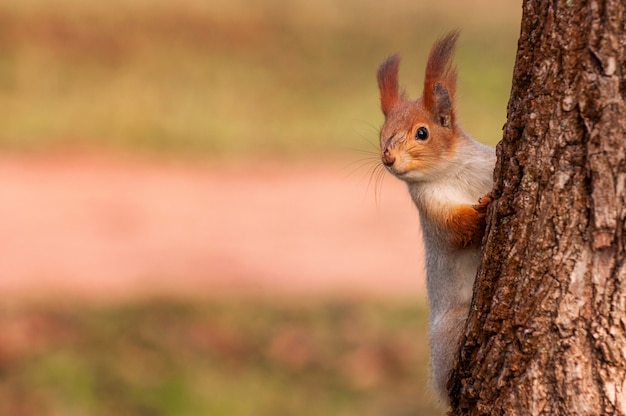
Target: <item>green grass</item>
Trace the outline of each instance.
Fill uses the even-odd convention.
[[[91,306],[81,305],[26,305],[5,307],[0,315],[0,415],[226,415],[231,416],[316,415],[440,415],[443,411],[436,407],[427,388],[427,365],[426,310],[419,302],[399,304],[349,301],[295,303],[258,301],[190,301],[144,301],[127,304]]]
[[[460,120],[469,132],[481,140],[492,144],[499,140],[505,116],[519,25],[520,5],[494,1],[456,2],[449,0],[334,1],[218,0],[207,2],[197,0],[165,1],[132,0],[104,2],[25,0],[0,4],[0,108],[4,109],[0,135],[0,149],[23,151],[79,147],[213,155],[248,156],[346,151],[352,148],[366,148],[377,139],[376,131],[381,121],[374,75],[377,66],[387,54],[397,51],[403,53],[402,80],[414,97],[419,94],[424,60],[432,41],[449,28],[462,27],[463,33],[458,51]]]

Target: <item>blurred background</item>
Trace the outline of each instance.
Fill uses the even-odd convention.
[[[375,74],[378,64],[390,53],[402,54],[401,82],[413,98],[420,94],[425,59],[432,42],[449,29],[463,29],[455,60],[459,69],[457,102],[460,122],[477,140],[495,146],[504,126],[522,4],[492,0],[451,1],[299,0],[113,0],[106,2],[75,0],[0,2],[0,402],[0,415],[443,415],[428,388],[428,350],[423,262],[417,214],[403,185],[378,168],[377,135],[381,120]]]

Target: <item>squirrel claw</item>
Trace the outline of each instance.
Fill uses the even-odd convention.
[[[478,204],[472,205],[473,208],[480,214],[485,215],[488,207],[492,200],[492,197],[490,192],[489,192],[483,196],[478,200]]]
[[[479,199],[478,204],[471,206],[476,212],[476,218],[475,227],[472,236],[470,240],[470,245],[474,246],[478,246],[480,245],[484,235],[486,226],[486,221],[487,209],[492,200],[491,193],[489,192]]]

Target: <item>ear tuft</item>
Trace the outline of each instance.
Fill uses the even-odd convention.
[[[424,88],[422,97],[424,106],[430,111],[435,119],[444,127],[452,127],[454,124],[454,98],[457,74],[456,70],[450,63],[460,32],[456,30],[448,33],[436,41],[431,50],[427,62],[424,80]]]
[[[398,77],[400,58],[397,54],[395,54],[388,57],[379,67],[377,73],[377,78],[380,94],[381,108],[384,115],[387,116],[391,109],[398,101],[400,97]]]

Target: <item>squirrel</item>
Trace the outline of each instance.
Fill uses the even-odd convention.
[[[399,55],[389,56],[380,66],[377,73],[381,107],[385,120],[380,132],[380,149],[382,163],[389,172],[406,183],[410,194],[419,212],[426,259],[427,292],[429,307],[429,334],[431,350],[431,382],[441,400],[449,404],[447,384],[457,352],[472,298],[473,285],[481,257],[480,247],[485,229],[485,217],[493,182],[493,172],[496,160],[495,150],[476,141],[462,130],[457,123],[455,109],[455,92],[457,71],[450,63],[459,34],[459,30],[448,33],[436,41],[432,47],[426,65],[422,97],[410,101],[398,85]]]

